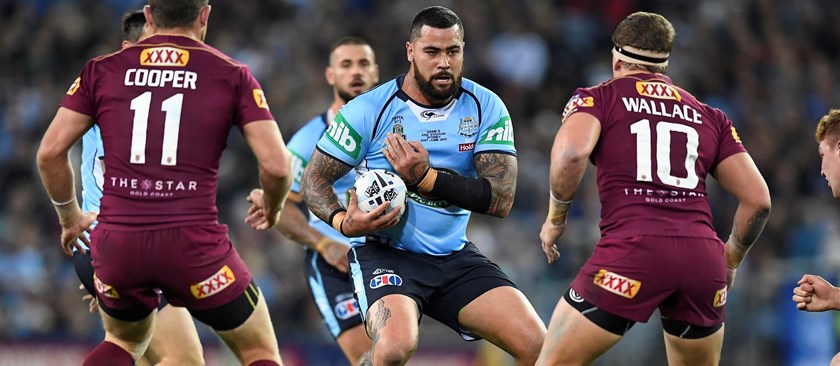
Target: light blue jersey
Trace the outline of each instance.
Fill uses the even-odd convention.
[[[291,190],[292,192],[299,193],[300,189],[300,180],[310,158],[316,147],[316,144],[327,128],[327,112],[316,117],[309,121],[293,135],[287,145],[288,150],[292,153],[292,171],[294,179]],[[348,243],[348,239],[337,231],[331,226],[320,219],[315,214],[309,214],[309,224],[323,235],[335,241]],[[340,198],[346,202],[348,195],[348,191],[354,186],[355,180],[355,173],[351,171],[343,177],[336,181],[333,187]]]
[[[370,169],[383,169],[395,172],[381,150],[388,132],[403,134],[406,139],[421,142],[429,152],[431,166],[439,170],[463,176],[476,177],[473,160],[474,154],[490,152],[516,155],[512,125],[508,111],[499,97],[487,89],[467,79],[463,79],[461,87],[451,102],[442,107],[423,106],[410,99],[400,88],[404,79],[404,75],[355,98],[341,109],[317,146],[320,151],[356,168],[358,175]],[[407,209],[398,226],[376,233],[397,248],[423,254],[446,255],[462,249],[467,242],[466,229],[471,212],[444,201],[410,192]],[[355,246],[365,245],[362,239],[355,239],[350,242]]]
[[[100,202],[103,194],[104,174],[103,164],[104,154],[104,150],[98,125],[95,125],[83,135],[82,142],[82,146],[81,165],[80,172],[82,184],[82,198],[81,207],[82,211],[99,212]]]

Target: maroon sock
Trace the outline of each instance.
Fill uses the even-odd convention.
[[[91,352],[82,364],[84,366],[130,366],[134,365],[134,360],[130,354],[114,343],[103,341]]]
[[[259,360],[249,364],[248,366],[279,366],[279,364],[271,360]]]

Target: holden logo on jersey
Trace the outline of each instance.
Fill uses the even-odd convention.
[[[104,283],[94,274],[93,278],[94,280],[94,285],[97,292],[106,297],[114,299],[119,299],[120,297],[117,291],[110,285]]]
[[[220,270],[203,281],[202,281],[189,287],[193,295],[197,299],[203,299],[214,295],[220,292],[235,282],[235,276],[231,269],[225,264]]]
[[[433,118],[441,117],[445,115],[441,113],[437,113],[436,111],[432,110],[425,110],[420,113],[420,116],[426,119],[427,121]]]
[[[636,81],[636,90],[641,95],[661,99],[667,99],[681,101],[681,96],[675,87],[662,82],[658,82]]]
[[[257,106],[260,108],[266,109],[270,108],[268,106],[267,100],[263,91],[264,90],[258,89],[253,89],[253,96]]]
[[[478,144],[489,144],[514,145],[514,138],[512,124],[509,116],[504,116],[496,123],[490,127],[479,141]]]
[[[326,132],[326,135],[331,142],[353,158],[355,159],[359,157],[360,151],[361,135],[355,131],[352,127],[345,119],[340,112],[336,115],[335,119]]]
[[[356,300],[351,298],[338,303],[336,305],[334,309],[335,315],[340,319],[345,320],[359,314],[359,308]]]
[[[590,96],[581,98],[579,94],[576,94],[570,98],[565,107],[562,116],[561,121],[565,122],[566,118],[573,113],[580,107],[592,107],[595,105],[594,98]]]
[[[714,307],[720,307],[726,304],[728,291],[728,287],[725,286],[724,288],[716,291],[713,304]]]
[[[594,284],[608,291],[621,296],[631,299],[635,297],[639,290],[641,285],[641,281],[634,280],[606,270],[601,268],[594,278]]]
[[[460,119],[459,125],[459,134],[465,137],[470,137],[475,136],[478,132],[478,122],[474,119],[470,117]]]
[[[382,274],[384,275],[379,275],[373,278],[370,282],[369,287],[372,289],[376,289],[385,286],[401,286],[402,280],[400,276],[395,274]]]
[[[80,87],[81,81],[80,77],[77,77],[66,93],[68,95],[74,95],[74,94],[78,89]]]
[[[142,50],[140,56],[140,64],[144,66],[174,66],[181,67],[186,66],[189,60],[189,51],[182,49],[171,47],[155,47]]]
[[[459,152],[465,152],[474,150],[475,146],[475,144],[474,142],[470,142],[470,143],[459,144],[459,149],[458,147]]]

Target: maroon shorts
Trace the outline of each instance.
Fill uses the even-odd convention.
[[[727,291],[724,243],[716,238],[703,238],[652,236],[635,236],[627,238],[607,238],[600,241],[592,255],[583,266],[572,284],[574,291],[586,300],[608,312],[638,322],[646,322],[657,307],[664,318],[684,321],[696,326],[710,326],[723,323],[725,315],[725,306]]]
[[[99,299],[107,309],[116,310],[120,313],[147,313],[158,306],[160,299],[156,289],[160,289],[172,305],[198,310],[207,310],[227,304],[242,294],[251,282],[251,274],[228,238],[227,226],[218,224],[207,224],[141,231],[126,231],[122,228],[100,223],[91,234],[91,253],[95,276],[94,280]]]

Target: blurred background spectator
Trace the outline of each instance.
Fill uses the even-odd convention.
[[[462,17],[466,32],[465,75],[497,92],[507,104],[515,125],[520,168],[517,198],[511,215],[503,220],[475,215],[468,235],[515,280],[547,322],[558,298],[598,240],[599,205],[591,168],[575,201],[559,263],[547,266],[537,237],[546,209],[549,153],[562,108],[576,87],[594,85],[610,78],[610,35],[620,19],[636,10],[660,12],[675,25],[677,36],[668,73],[675,82],[729,115],[769,184],[774,200],[770,223],[743,266],[729,301],[722,363],[742,365],[825,365],[838,348],[835,313],[799,314],[790,300],[790,291],[801,274],[808,271],[835,280],[840,269],[840,216],[822,177],[812,130],[830,107],[840,108],[838,61],[840,54],[840,2],[833,0],[675,0],[513,1],[266,0],[262,1],[214,1],[207,42],[249,66],[266,91],[273,112],[287,139],[307,120],[327,108],[332,96],[323,78],[329,46],[345,34],[368,38],[377,54],[383,81],[406,71],[405,44],[412,15],[429,4],[451,7]],[[103,336],[98,317],[87,313],[70,260],[59,251],[57,221],[39,182],[33,154],[66,89],[89,58],[118,49],[120,14],[143,6],[141,0],[0,0],[0,326],[0,365],[37,364],[78,364],[78,357]],[[239,132],[233,131],[222,165],[218,198],[222,219],[267,297],[287,365],[340,365],[343,358],[330,339],[306,291],[301,269],[302,251],[273,232],[254,232],[243,223],[246,193],[258,183],[256,166]],[[427,319],[415,364],[504,365],[511,361],[486,343],[463,343],[453,332]],[[626,340],[599,360],[598,365],[665,365],[660,323],[656,314],[648,325],[637,325]],[[712,183],[709,196],[719,234],[728,235],[736,203]],[[200,325],[210,365],[230,362],[216,338]]]

